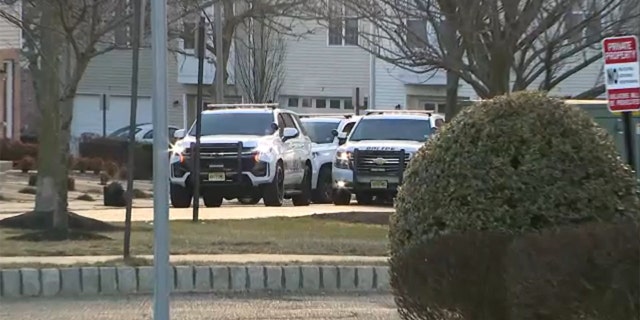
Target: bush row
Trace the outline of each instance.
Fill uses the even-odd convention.
[[[96,174],[103,172],[114,178],[119,173],[121,177],[128,175],[125,167],[128,155],[128,142],[126,141],[104,138],[97,138],[90,140],[81,142],[79,146],[80,159],[69,158],[69,167],[82,173],[87,172],[93,172]],[[25,172],[36,169],[36,163],[38,147],[34,144],[24,143],[17,141],[2,139],[0,142],[0,160],[13,161],[14,167]],[[136,144],[134,153],[135,179],[151,179],[152,175],[152,145],[148,144]]]
[[[640,320],[640,236],[638,225],[633,222],[623,223],[593,223],[515,236],[497,232],[477,232],[453,233],[407,249],[392,259],[391,280],[399,310],[404,319],[448,319],[513,320],[546,319]]]

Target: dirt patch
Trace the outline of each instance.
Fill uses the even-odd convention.
[[[42,230],[47,228],[52,225],[52,215],[51,213],[31,211],[23,214],[7,218],[0,220],[0,226],[8,228]],[[121,230],[121,228],[99,220],[86,217],[71,212],[67,212],[69,228],[71,229],[87,231],[114,231]]]
[[[330,220],[343,222],[348,223],[358,223],[378,225],[389,225],[389,219],[392,213],[388,212],[339,212],[337,213],[317,214],[311,215],[311,218],[323,220]]]

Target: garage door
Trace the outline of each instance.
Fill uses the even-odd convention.
[[[101,135],[103,131],[105,115],[101,108],[101,95],[78,95],[74,100],[74,107],[72,127],[72,136],[77,137],[86,132],[96,133]],[[109,96],[106,100],[107,105],[106,116],[106,133],[108,134],[129,124],[130,106],[130,98],[121,96]],[[137,123],[142,123],[151,122],[152,117],[151,110],[151,98],[139,98],[137,110]]]

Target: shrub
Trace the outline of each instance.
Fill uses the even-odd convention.
[[[74,168],[80,172],[80,173],[84,173],[89,169],[90,161],[89,159],[85,158],[80,158],[76,160]]]
[[[97,138],[90,140],[81,142],[79,147],[81,156],[86,157],[93,158],[97,157],[107,161],[113,161],[121,165],[127,163],[128,151],[128,142],[123,140],[106,138]],[[134,153],[134,165],[135,169],[134,174],[134,179],[151,179],[152,175],[152,164],[153,150],[151,144],[135,144]]]
[[[29,156],[26,156],[20,160],[18,164],[18,168],[24,173],[28,173],[31,170],[35,169],[35,159]]]
[[[23,143],[18,140],[0,139],[0,160],[14,161],[18,161],[27,156],[34,158],[37,158],[38,149],[36,144]]]
[[[634,173],[621,161],[611,137],[590,118],[585,112],[539,93],[525,92],[481,102],[463,111],[417,152],[405,171],[403,183],[396,201],[397,213],[392,217],[391,232],[392,247],[399,247],[443,233],[470,230],[499,230],[513,232],[537,230],[550,226],[573,224],[588,221],[611,221],[624,216],[638,217],[639,207]]]
[[[92,171],[96,175],[100,173],[103,167],[103,165],[104,161],[102,159],[98,158],[91,158],[89,162],[89,170]]]
[[[104,204],[105,206],[120,207],[126,207],[125,191],[123,187],[119,182],[113,182],[108,185],[104,187],[103,192]]]
[[[76,198],[77,200],[86,201],[95,201],[95,199],[90,195],[85,193],[85,194],[80,195]]]
[[[37,174],[30,174],[28,180],[28,186],[36,186],[37,184]]]
[[[113,161],[106,161],[103,166],[103,171],[110,177],[115,177],[118,172],[118,165]]]
[[[406,314],[406,318],[427,319],[435,314],[421,313],[414,310],[430,310],[436,314],[452,310],[473,315],[473,319],[506,319],[505,310],[494,306],[505,305],[504,284],[485,287],[488,292],[496,291],[502,300],[489,301],[485,293],[471,289],[463,281],[466,276],[462,272],[471,261],[481,266],[472,276],[478,279],[495,279],[502,274],[500,268],[490,263],[507,259],[497,248],[491,254],[474,244],[483,242],[482,237],[473,235],[477,231],[488,237],[496,233],[508,238],[557,227],[577,225],[594,221],[608,223],[625,220],[638,221],[640,210],[634,174],[620,159],[611,137],[584,112],[538,93],[523,92],[482,102],[464,110],[427,142],[415,155],[406,169],[396,202],[396,211],[390,218],[391,280],[400,312]],[[456,247],[442,256],[433,255],[441,244],[439,238],[462,237]],[[411,285],[419,287],[425,285],[424,294],[429,294],[429,299],[422,298],[419,292],[405,287]],[[580,242],[563,242],[564,247],[558,251],[570,250]],[[513,290],[514,281],[509,283],[508,290]],[[440,266],[441,261],[447,261],[446,267]],[[423,280],[434,273],[431,281]],[[441,299],[433,298],[440,293]]]
[[[71,177],[67,177],[67,190],[70,191],[75,191],[76,189],[75,182],[75,178]]]

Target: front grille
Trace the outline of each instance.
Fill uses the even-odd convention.
[[[200,149],[200,158],[213,158],[218,157],[237,156],[238,152],[239,143],[220,143],[218,144],[201,144]],[[250,155],[253,148],[247,147],[241,147],[240,150],[242,155]],[[186,156],[190,156],[192,151],[191,148],[186,148],[183,153]]]
[[[200,158],[200,172],[220,172],[222,171],[230,173],[234,173],[238,172],[238,161],[237,157],[221,157],[217,158]],[[251,171],[255,167],[256,163],[252,157],[246,158],[246,157],[241,159],[242,167],[242,171]]]
[[[397,174],[404,170],[409,160],[410,154],[406,152],[404,156],[405,159],[404,164],[401,169],[400,165],[401,152],[385,151],[358,151],[355,166],[358,172],[362,173],[381,174]]]

